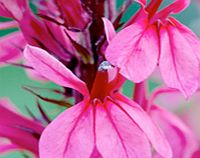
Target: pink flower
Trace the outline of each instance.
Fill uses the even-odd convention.
[[[126,77],[134,82],[138,83],[148,78],[152,73],[157,65],[159,65],[162,77],[167,86],[178,89],[183,93],[185,97],[188,97],[194,93],[198,88],[199,72],[199,53],[200,45],[199,40],[192,32],[192,31],[169,15],[178,13],[185,9],[189,4],[190,0],[176,0],[170,5],[159,11],[158,9],[163,0],[152,1],[145,7],[147,2],[144,0],[136,0],[141,4],[141,8],[138,12],[129,22],[124,29],[123,29],[116,35],[107,48],[106,55],[108,61],[112,64],[120,68],[120,72]]]
[[[67,26],[67,28],[73,28],[81,30],[85,29],[85,28],[89,22],[90,18],[88,14],[86,12],[82,6],[82,5],[80,0],[76,0],[70,1],[72,0],[67,1],[63,0],[55,0],[55,3],[59,9],[61,18],[65,19],[64,20],[65,26]]]
[[[191,158],[194,152],[198,149],[198,145],[197,140],[192,132],[178,117],[171,113],[166,110],[154,105],[152,105],[149,111],[149,113],[151,117],[157,125],[161,128],[165,135],[170,145],[173,152],[173,158]],[[158,154],[156,154],[155,158],[159,158],[163,157]]]
[[[45,20],[36,18],[34,14],[31,11],[28,5],[28,0],[0,0],[0,15],[7,17],[12,18],[16,21],[6,22],[0,23],[0,30],[3,29],[16,28],[20,28],[20,31],[16,32],[0,38],[0,46],[1,44],[0,53],[0,65],[4,65],[8,62],[12,62],[16,63],[18,60],[22,59],[22,52],[26,43],[40,47],[47,50],[52,54],[61,60],[65,62],[66,65],[70,64],[72,58],[76,56],[75,50],[69,38],[67,37],[66,32],[70,35],[72,39],[77,39],[77,34],[66,30],[63,26],[60,26],[50,21]],[[39,75],[33,70],[27,69],[28,76],[32,78],[39,80],[46,81],[46,79],[40,75]],[[39,7],[39,12],[43,12],[42,11]],[[27,64],[29,63],[24,63]]]
[[[27,46],[24,51],[26,60],[30,63],[33,68],[48,79],[62,86],[72,88],[81,93],[84,97],[83,101],[82,101],[60,114],[44,131],[40,140],[40,158],[53,158],[51,157],[61,158],[65,157],[70,158],[94,158],[98,157],[107,158],[113,157],[117,158],[126,157],[137,158],[135,157],[150,158],[152,154],[151,145],[161,155],[168,158],[172,157],[171,150],[168,143],[162,133],[154,124],[148,116],[139,105],[117,92],[125,80],[118,74],[118,70],[111,67],[107,62],[101,63],[91,90],[90,93],[85,83],[74,75],[74,74],[55,58],[45,51],[39,48],[31,46]]]
[[[28,10],[28,1],[26,0],[0,0],[0,15],[3,16],[7,17],[8,18],[13,18],[17,20],[18,21],[23,19],[24,15]]]
[[[0,145],[0,152],[7,152],[11,150],[27,150],[31,152],[36,156],[38,156],[38,146],[39,138],[44,128],[44,126],[37,122],[30,119],[26,118],[15,112],[12,105],[8,99],[0,99],[0,111],[1,115],[0,120],[0,138],[1,136]],[[10,141],[5,141],[1,138],[5,138],[9,140]]]
[[[24,36],[24,37],[29,44],[37,46],[49,51],[49,52],[53,54],[58,58],[65,61],[65,62],[69,62],[71,58],[75,55],[73,51],[75,50],[71,47],[73,47],[70,41],[65,32],[65,28],[62,26],[60,26],[49,21],[43,19],[39,19],[35,17],[28,5],[28,1],[26,0],[0,0],[0,11],[0,15],[4,16],[4,11],[5,9],[7,13],[8,12],[5,16],[7,15],[7,17],[12,18],[17,21],[19,27]],[[70,32],[69,33],[72,37],[73,38],[77,36],[75,35]]]
[[[173,153],[173,158],[191,158],[193,154],[198,148],[198,140],[195,134],[194,129],[189,127],[187,123],[173,113],[168,111],[174,103],[177,104],[177,98],[175,103],[173,97],[178,97],[179,96],[175,94],[179,94],[181,93],[177,90],[169,88],[160,88],[152,93],[151,97],[148,99],[146,99],[145,95],[140,95],[138,100],[147,105],[143,105],[144,108],[145,106],[145,110],[156,124],[164,133],[169,143]],[[157,101],[158,96],[162,96],[164,95],[165,97],[164,99],[162,98],[166,105],[166,101],[167,99],[168,106],[168,110],[165,109],[155,105],[154,103],[156,98]],[[159,153],[155,153],[154,157],[157,158],[164,158]],[[136,86],[141,89],[144,88],[143,85],[139,85],[139,87],[138,84]],[[174,94],[174,96],[165,96],[167,94],[169,95],[170,93]]]

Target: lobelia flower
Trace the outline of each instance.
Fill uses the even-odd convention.
[[[197,140],[192,132],[178,117],[166,110],[154,105],[151,105],[149,112],[150,115],[153,121],[161,128],[165,135],[170,145],[173,152],[173,158],[191,158],[194,152],[198,149],[198,145]],[[156,154],[155,157],[157,158],[161,158],[163,157],[158,154]]]
[[[144,0],[136,0],[141,4],[141,8],[135,16],[127,23],[126,27],[119,32],[110,43],[105,54],[108,61],[112,64],[120,68],[120,73],[129,79],[136,83],[138,83],[146,79],[154,70],[157,65],[159,66],[162,77],[167,86],[178,89],[183,93],[185,97],[188,97],[194,93],[198,88],[199,72],[199,54],[200,45],[199,41],[192,31],[172,17],[170,17],[170,14],[177,14],[186,8],[190,2],[189,0],[175,0],[173,3],[159,11],[158,9],[163,0],[152,0],[149,4]]]
[[[100,66],[91,90],[90,92],[84,82],[78,78],[60,62],[46,51],[39,48],[27,45],[24,52],[26,60],[30,63],[33,68],[48,79],[62,86],[72,88],[81,93],[85,97],[82,101],[70,108],[66,110],[55,119],[44,131],[41,137],[39,145],[41,158],[50,158],[54,157],[59,158],[78,158],[82,157],[87,158],[94,158],[98,157],[105,158],[115,157],[116,158],[126,157],[137,158],[135,157],[150,158],[152,155],[152,147],[158,153],[164,157],[168,158],[172,157],[169,145],[162,133],[154,124],[148,116],[139,105],[122,95],[118,91],[124,81],[124,80],[116,68],[112,68],[108,63],[104,62]]]
[[[3,16],[14,19],[16,21],[6,22],[0,23],[0,29],[4,29],[20,27],[20,31],[10,34],[0,39],[1,50],[0,55],[0,64],[4,66],[6,62],[16,62],[22,58],[22,52],[26,43],[28,43],[36,46],[41,47],[47,50],[52,54],[61,60],[65,60],[64,61],[66,65],[71,65],[71,59],[78,55],[77,54],[70,40],[67,36],[65,30],[73,40],[78,39],[78,34],[66,30],[63,26],[60,26],[50,21],[44,19],[40,19],[36,18],[34,14],[31,11],[28,5],[28,0],[0,0],[0,15]],[[47,81],[44,77],[38,74],[34,70],[30,69],[26,69],[29,77],[41,81]],[[47,13],[39,8],[38,12],[49,15]],[[24,63],[27,64],[29,63]]]
[[[154,103],[156,98],[157,101],[158,96],[160,96],[172,93],[176,96],[178,96],[174,94],[179,94],[180,96],[180,92],[174,89],[168,88],[161,88],[154,91],[149,99],[146,99],[145,94],[144,95],[140,95],[138,100],[142,103],[147,104],[142,106],[145,107],[145,110],[156,124],[158,126],[159,126],[164,133],[169,143],[173,153],[173,158],[191,158],[194,153],[198,148],[198,142],[193,130],[186,125],[185,120],[183,123],[183,120],[168,110],[155,105]],[[165,96],[164,101],[168,100],[168,104],[173,104],[174,101],[172,97],[169,98]],[[160,153],[155,153],[154,157],[157,158],[162,158],[164,157],[158,154]],[[169,105],[171,109],[171,107],[173,105]],[[142,101],[143,99],[147,101]],[[143,96],[145,97],[140,97]]]
[[[39,139],[41,134],[44,129],[44,126],[40,124],[40,123],[27,118],[15,112],[11,102],[7,99],[0,99],[0,111],[1,115],[0,120],[0,138],[1,136],[0,143],[0,152],[6,152],[14,150],[27,150],[34,154],[35,157],[38,157],[38,147]],[[4,138],[5,138],[9,140],[10,141],[4,141],[3,137]]]
[[[65,28],[62,26],[60,26],[49,21],[43,19],[39,19],[35,17],[28,5],[28,1],[26,0],[0,0],[0,10],[0,15],[7,17],[12,18],[17,21],[18,25],[26,40],[29,44],[37,46],[47,50],[52,54],[54,54],[56,57],[61,59],[67,62],[71,61],[70,60],[74,55],[74,49],[70,41],[65,32]],[[69,35],[70,35],[72,39],[77,38],[77,36],[69,31],[67,31]],[[5,8],[7,14],[1,14],[2,10],[3,12]],[[43,11],[39,9],[39,13]]]

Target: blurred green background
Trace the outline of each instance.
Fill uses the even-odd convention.
[[[22,86],[29,85],[38,87],[55,88],[60,89],[60,87],[52,83],[43,83],[36,81],[34,81],[28,78],[25,71],[22,68],[13,66],[8,66],[4,67],[0,67],[0,98],[8,97],[19,109],[23,114],[29,117],[30,117],[26,109],[26,105],[36,116],[40,114],[39,113],[38,109],[36,106],[36,100],[34,96],[26,91],[22,89]],[[200,27],[200,6],[198,6],[193,0],[191,4],[184,12],[174,16],[178,19],[183,23],[191,28],[195,32],[198,34],[200,33],[199,29]],[[41,101],[42,107],[43,107],[46,112],[47,110],[51,118],[53,118],[63,110],[63,109],[56,106],[52,104],[48,104],[44,102]],[[129,8],[129,9],[126,14],[123,18],[123,21],[127,21],[133,13],[135,13],[139,7],[139,5],[135,4]],[[131,96],[132,94],[132,89],[133,85],[131,82],[127,81],[123,88],[123,93],[127,95],[127,96]],[[0,156],[0,158],[23,158],[22,154],[18,152],[11,152],[13,153],[6,154],[2,156]],[[0,32],[0,36],[3,36],[11,32],[16,31],[16,29],[5,30]],[[150,86],[150,90],[154,89],[158,84],[153,80],[151,80],[149,86]],[[53,94],[49,92],[45,92],[46,96],[54,98],[57,98],[58,96]],[[122,4],[123,0],[118,0],[117,5],[118,9],[121,4]],[[6,19],[2,18],[0,18],[0,22],[6,21]],[[167,1],[165,0],[165,2],[172,2],[168,0]]]

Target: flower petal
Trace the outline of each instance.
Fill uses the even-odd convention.
[[[153,71],[157,64],[158,57],[159,53],[159,46],[156,23],[155,25],[142,24],[140,23],[136,23],[127,27],[118,33],[111,42],[108,46],[108,47],[105,54],[108,61],[112,64],[120,68],[120,71],[122,75],[136,83],[145,80]]]
[[[174,0],[174,2],[170,5],[164,9],[162,10],[166,10],[166,12],[177,14],[179,13],[189,6],[191,0]]]
[[[171,113],[166,111],[166,110],[159,108],[161,107],[156,106],[152,105],[154,106],[151,106],[150,114],[155,123],[161,128],[165,135],[173,151],[173,157],[176,158],[187,158],[191,157],[195,150],[196,151],[198,148],[198,144],[193,134],[188,127],[186,127],[182,121],[177,117]]]
[[[161,27],[160,33],[161,43],[161,53],[159,63],[161,74],[167,86],[178,89],[183,93],[185,97],[189,97],[190,96],[196,91],[198,87],[199,69],[199,62],[194,50],[196,48],[195,44],[197,40],[192,41],[189,36],[185,36],[179,29],[179,28],[169,22],[164,26],[163,24]]]
[[[0,65],[4,65],[6,61],[7,62],[11,62],[9,61],[15,62],[19,60],[22,55],[22,50],[24,47],[26,43],[24,38],[22,34],[20,32],[16,32],[5,36],[1,38],[0,39]]]
[[[104,28],[108,43],[110,43],[111,40],[115,37],[116,33],[115,29],[111,21],[106,18],[102,18],[102,19],[104,23]]]
[[[69,109],[68,109],[58,116],[44,131],[41,137],[39,146],[40,150],[40,158],[53,158],[51,157],[60,158],[66,157],[69,158],[89,158],[92,153],[94,145],[93,121],[93,113],[89,108],[88,110],[84,109],[87,103],[87,101],[83,101],[74,106]]]
[[[20,150],[20,147],[14,144],[1,144],[0,142],[0,151],[1,155],[2,153],[11,151],[16,150]]]
[[[165,157],[172,157],[172,152],[167,140],[162,132],[153,122],[150,118],[141,108],[141,107],[129,99],[119,94],[117,95],[118,103],[124,111],[126,111],[127,116],[128,116],[141,128],[148,138],[157,152],[161,155]]]
[[[13,28],[14,28],[18,27],[18,23],[15,21],[10,21],[6,22],[1,22],[0,25],[0,30],[8,29]]]
[[[13,105],[6,99],[1,99],[0,102],[0,111],[1,115],[0,120],[0,137],[4,137],[9,139],[13,143],[17,145],[21,148],[31,151],[36,154],[38,154],[38,141],[39,137],[42,132],[44,128],[43,126],[38,123],[31,120],[22,116],[21,116],[12,110],[10,110],[10,107]]]
[[[68,69],[60,62],[57,59],[50,55],[45,50],[35,47],[28,45],[27,45],[24,51],[25,57],[25,58],[30,65],[38,72],[43,76],[48,79],[62,86],[72,88],[78,91],[84,95],[88,95],[88,91],[85,83],[82,81],[77,77]]]
[[[134,0],[144,7],[146,5],[147,1],[148,0]]]
[[[189,43],[190,43],[192,49],[194,54],[198,57],[198,58],[200,62],[200,52],[199,54],[200,46],[200,40],[189,28],[182,24],[174,18],[170,17],[169,19],[172,24],[173,22],[173,26],[174,24],[178,30],[187,41]]]
[[[3,13],[3,17],[5,15],[9,17],[14,18],[17,20],[21,20],[23,17],[23,15],[28,8],[28,1],[26,0],[0,0],[0,6],[1,4],[0,10],[1,8],[5,10],[2,10],[4,14]],[[0,13],[1,15],[1,10]]]
[[[61,14],[65,21],[65,24],[70,28],[77,28],[82,30],[83,29],[86,27],[90,19],[89,15],[87,13],[83,8],[81,4],[81,1],[79,0],[68,1],[62,0],[55,0],[56,4],[57,4]]]
[[[112,158],[110,157],[119,158],[140,158],[138,157],[146,158],[150,158],[151,156],[151,147],[149,143],[148,139],[141,129],[134,123],[132,121],[115,103],[108,101],[107,101],[104,106],[100,106],[96,107],[96,123],[95,121],[96,129],[96,145],[99,152],[102,156],[104,158]]]

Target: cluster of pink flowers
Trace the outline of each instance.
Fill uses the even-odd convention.
[[[27,0],[0,0],[0,16],[11,19],[10,21],[0,23],[0,30],[12,28],[19,28],[16,32],[6,35],[0,39],[0,66],[4,66],[9,64],[22,67],[26,70],[29,77],[36,80],[51,81],[61,86],[65,91],[59,94],[64,96],[62,101],[42,97],[33,90],[24,88],[40,99],[65,107],[69,106],[68,99],[73,97],[74,103],[62,113],[53,120],[49,119],[38,103],[41,114],[42,120],[35,117],[31,119],[25,117],[16,112],[9,100],[4,98],[0,99],[0,153],[4,153],[12,150],[29,151],[36,157],[43,158],[171,158],[193,158],[200,157],[199,150],[199,141],[191,129],[177,116],[168,110],[157,105],[155,101],[159,95],[168,94],[180,94],[189,99],[199,88],[200,73],[199,69],[200,61],[200,39],[188,28],[175,19],[171,14],[178,14],[190,5],[190,0],[175,0],[165,7],[160,9],[163,0],[152,0],[148,2],[144,0],[126,0],[117,13],[115,0],[38,0],[30,1],[38,10],[32,11]],[[159,88],[147,96],[147,81],[157,66],[158,66],[166,88]],[[133,97],[129,98],[120,92],[126,80],[130,80],[135,84]],[[139,10],[125,23],[120,20],[132,3],[140,6]],[[172,104],[166,97],[163,101]]]

